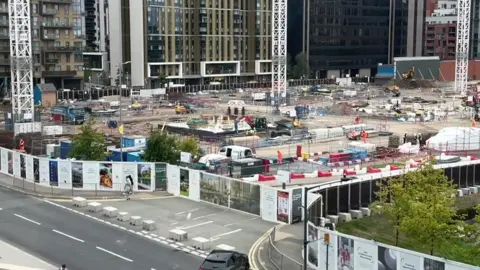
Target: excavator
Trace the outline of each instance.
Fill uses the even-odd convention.
[[[415,76],[416,72],[415,73],[415,68],[414,66],[410,68],[407,72],[402,74],[402,78],[405,80],[415,80]]]

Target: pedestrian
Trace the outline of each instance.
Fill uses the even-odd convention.
[[[67,270],[66,264],[62,264],[62,266],[58,269],[61,270]]]

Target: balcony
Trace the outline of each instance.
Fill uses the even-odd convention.
[[[77,75],[77,72],[75,71],[42,71],[42,76],[45,77],[73,77]]]
[[[10,66],[11,64],[10,59],[0,59],[0,66]]]
[[[45,8],[41,8],[40,10],[40,14],[44,16],[54,16],[59,13],[59,11],[55,9]]]
[[[51,53],[54,52],[70,52],[81,51],[81,48],[70,46],[46,46],[45,48],[44,46],[44,51],[47,52]]]
[[[10,53],[10,47],[8,46],[0,46],[0,52],[5,53],[6,52]]]
[[[0,14],[8,14],[8,7],[3,7],[1,8],[0,9]]]
[[[45,64],[45,65],[52,64],[58,64],[60,61],[60,59],[50,58],[51,59],[46,59],[44,60]]]
[[[73,27],[73,25],[69,23],[65,22],[51,22],[45,21],[43,22],[42,23],[42,28],[46,28],[63,29],[69,29]]]
[[[55,40],[59,38],[60,37],[56,37],[56,35],[52,34],[45,34],[44,32],[42,36],[41,34],[41,39],[44,40],[48,41],[49,40]]]
[[[9,26],[9,21],[7,20],[0,20],[0,26]]]
[[[41,0],[42,3],[46,3],[59,4],[72,4],[72,0]]]
[[[9,35],[4,33],[0,33],[0,40],[9,40],[10,38],[10,36]]]
[[[11,76],[11,71],[0,71],[0,77],[7,77]]]

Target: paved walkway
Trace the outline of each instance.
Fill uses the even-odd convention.
[[[299,223],[292,225],[285,225],[276,227],[275,238],[272,245],[267,238],[261,243],[254,256],[257,258],[257,265],[259,269],[264,269],[271,270],[269,269],[294,270],[302,270],[303,262],[302,252],[303,246],[303,223]]]
[[[48,263],[9,244],[5,242],[0,240],[0,269],[18,269],[21,267],[27,267],[32,270],[54,270],[58,269],[58,266],[56,267]]]

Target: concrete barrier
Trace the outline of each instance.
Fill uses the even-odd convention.
[[[188,235],[185,231],[177,229],[174,229],[169,231],[169,239],[171,239],[180,242],[185,240],[188,239]]]
[[[148,231],[152,231],[156,230],[156,225],[154,221],[150,220],[144,220],[143,223],[143,229]]]
[[[364,208],[360,208],[361,211],[364,217],[367,217],[371,215],[371,210],[369,208],[365,207]]]
[[[202,250],[205,250],[210,248],[211,241],[208,239],[201,237],[196,237],[192,239],[194,243],[193,246],[194,248]]]
[[[339,220],[339,216],[335,215],[329,215],[328,214],[327,219],[329,219],[331,223],[338,224]]]
[[[350,214],[352,219],[361,219],[363,216],[363,214],[361,210],[350,210],[349,213]]]
[[[102,204],[97,202],[92,202],[88,203],[88,211],[96,213],[100,212],[102,209]]]
[[[82,197],[76,197],[72,199],[73,205],[73,206],[80,207],[86,207],[88,202],[87,199],[86,199]]]
[[[349,213],[339,213],[338,218],[339,216],[339,222],[348,222],[352,220],[351,214]]]
[[[118,210],[116,208],[109,206],[103,208],[103,215],[104,215],[111,218],[116,217],[117,215]]]
[[[142,225],[142,217],[138,216],[131,216],[130,220],[130,224],[134,226],[137,226]]]
[[[117,220],[122,221],[129,221],[130,219],[130,214],[127,212],[119,212],[117,216]]]

